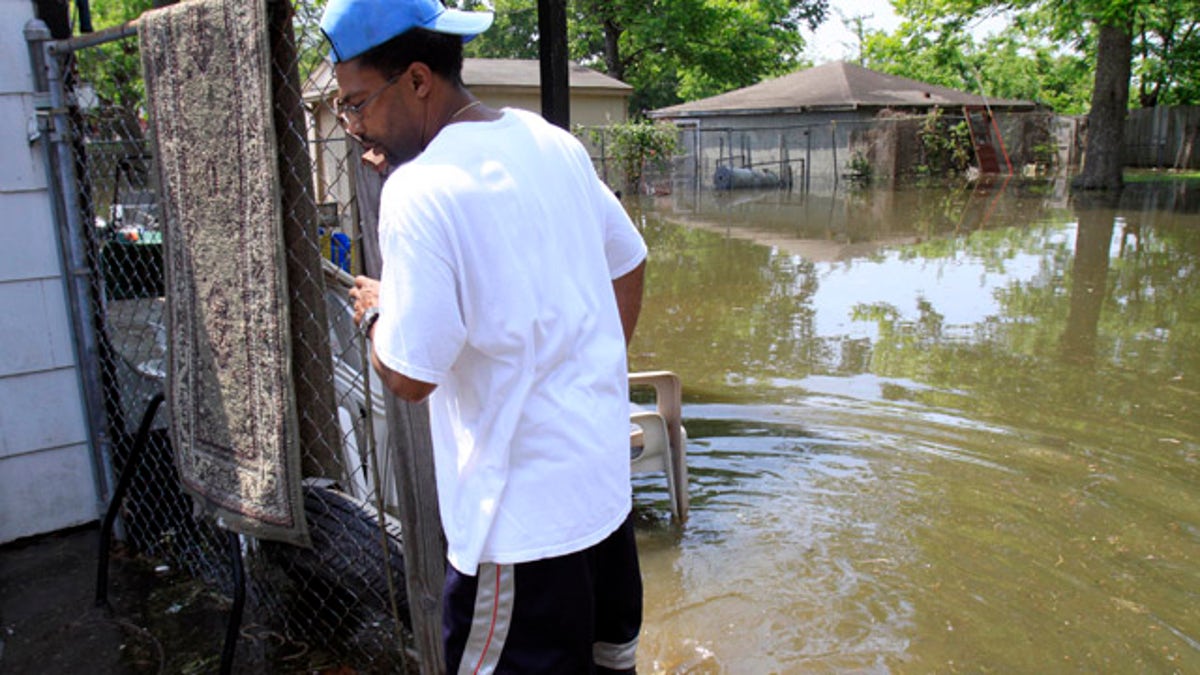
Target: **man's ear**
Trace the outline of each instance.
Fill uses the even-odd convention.
[[[410,79],[413,90],[418,98],[423,98],[429,95],[430,89],[433,82],[433,74],[430,68],[425,64],[421,62],[415,62],[410,65]]]

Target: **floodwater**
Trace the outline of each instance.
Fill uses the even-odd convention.
[[[647,673],[948,672],[1200,672],[1200,187],[1200,183],[1132,184],[1115,203],[1071,196],[1062,184],[1009,182],[980,187],[840,192],[832,196],[768,193],[678,194],[646,200],[636,212],[651,250],[644,309],[631,352],[632,369],[674,369],[684,381],[692,511],[683,528],[670,523],[664,481],[651,475],[635,482],[646,597],[638,669]]]

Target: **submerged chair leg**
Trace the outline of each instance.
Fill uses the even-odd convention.
[[[232,669],[237,641],[240,631],[245,599],[245,583],[243,561],[239,534],[231,530],[227,530],[226,534],[231,558],[233,577],[233,605],[230,611],[221,659],[220,670],[221,675],[230,675]]]
[[[148,443],[148,435],[158,408],[164,400],[164,394],[158,393],[151,398],[144,413],[132,448],[103,519],[100,535],[96,586],[95,605],[99,607],[107,604],[109,558],[112,530],[126,493]]]
[[[681,522],[685,512],[681,510],[679,489],[673,464],[673,453],[668,452],[665,472],[672,515],[676,522]]]
[[[678,432],[679,444],[673,451],[671,457],[672,464],[671,471],[676,491],[675,500],[675,508],[681,523],[686,522],[690,503],[688,470],[686,456],[687,436],[686,431],[680,427]]]

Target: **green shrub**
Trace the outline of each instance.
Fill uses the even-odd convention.
[[[922,160],[921,166],[928,175],[938,176],[964,172],[969,167],[974,156],[974,151],[968,123],[964,120],[952,125],[944,116],[941,108],[934,107],[927,115],[917,135],[921,145]]]
[[[666,168],[678,147],[678,130],[672,123],[660,122],[638,121],[579,130],[587,135],[592,144],[603,149],[606,160],[611,159],[624,177],[625,188],[635,192],[640,191],[647,167]]]

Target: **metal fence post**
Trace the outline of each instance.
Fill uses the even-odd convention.
[[[567,41],[566,0],[537,0],[538,14],[541,100],[543,117],[561,128],[570,129],[569,71]]]
[[[64,272],[77,366],[80,377],[98,496],[97,514],[102,513],[111,493],[114,472],[111,462],[111,440],[109,421],[121,431],[120,407],[109,402],[113,388],[106,384],[101,368],[105,359],[112,359],[110,349],[89,319],[94,316],[101,299],[94,296],[88,250],[95,247],[82,221],[83,200],[78,190],[75,158],[71,146],[71,123],[62,71],[49,28],[39,19],[26,24],[25,31],[36,80],[38,127],[46,157],[47,178],[53,199],[54,218],[58,228],[59,249]]]

